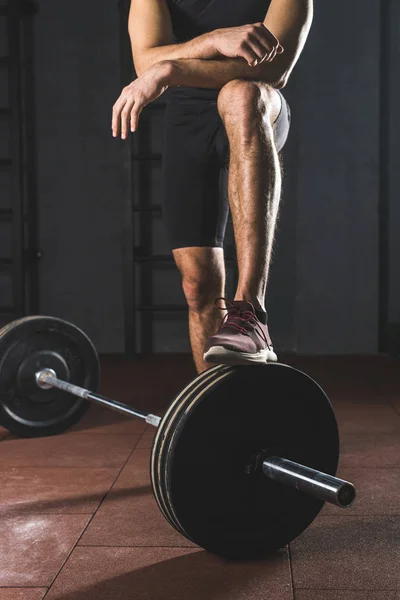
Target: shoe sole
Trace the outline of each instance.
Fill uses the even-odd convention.
[[[253,364],[263,364],[269,362],[277,362],[277,356],[273,349],[266,349],[254,354],[241,352],[227,349],[222,346],[213,346],[204,354],[203,359],[207,362],[215,364],[240,365]]]

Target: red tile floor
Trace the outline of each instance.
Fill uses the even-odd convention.
[[[0,467],[2,484],[0,494],[0,600],[159,600],[230,599],[237,600],[400,600],[400,361],[385,356],[331,357],[280,356],[280,360],[303,370],[316,379],[330,396],[336,412],[341,438],[341,454],[338,475],[355,483],[358,493],[356,504],[345,511],[327,504],[304,533],[273,557],[253,562],[230,562],[211,555],[180,536],[161,516],[151,492],[148,470],[148,460],[154,429],[140,421],[123,417],[114,412],[93,406],[78,425],[63,435],[38,439],[19,439],[0,430]],[[173,397],[195,374],[190,355],[166,355],[129,360],[103,355],[101,393],[161,414]]]

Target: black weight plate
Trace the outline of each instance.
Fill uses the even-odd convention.
[[[165,487],[164,482],[164,466],[165,458],[168,454],[170,436],[173,434],[175,421],[180,416],[182,409],[192,397],[205,387],[212,380],[221,373],[229,369],[228,367],[215,366],[200,374],[179,392],[170,405],[158,427],[156,435],[153,442],[150,463],[150,470],[153,493],[161,511],[170,524],[177,529],[180,530],[179,524],[175,522],[173,517],[164,502]]]
[[[187,406],[191,404],[197,396],[206,392],[208,388],[225,377],[232,368],[227,366],[222,367],[218,366],[215,372],[208,372],[208,376],[203,378],[200,382],[196,380],[196,385],[189,388],[182,397],[180,402],[176,404],[175,409],[171,414],[168,424],[163,433],[163,440],[159,449],[159,459],[157,465],[157,471],[156,478],[159,483],[159,487],[163,508],[162,512],[167,519],[181,534],[190,539],[190,536],[184,531],[179,522],[175,518],[174,512],[171,508],[168,495],[166,472],[173,437],[177,430],[177,425],[184,414]]]
[[[169,439],[169,448],[164,448],[163,483],[165,491],[163,499],[166,509],[181,532],[198,545],[214,553],[231,558],[255,558],[282,547],[302,533],[315,518],[323,506],[321,501],[266,477],[261,468],[263,458],[274,455],[284,457],[332,475],[336,473],[339,454],[339,439],[335,416],[328,398],[320,386],[304,373],[283,364],[269,364],[261,366],[244,366],[232,368],[222,380],[215,382],[189,401],[175,421],[173,434]]]
[[[86,334],[74,325],[54,317],[42,316],[33,316],[8,323],[0,332],[0,424],[11,432],[20,436],[31,437],[54,435],[60,433],[79,421],[90,405],[90,402],[54,388],[44,390],[38,387],[35,380],[35,372],[47,368],[52,368],[58,377],[81,387],[96,391],[99,383],[100,370],[97,352]]]

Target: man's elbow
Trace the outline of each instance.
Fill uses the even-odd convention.
[[[285,87],[289,79],[290,71],[280,66],[278,68],[274,67],[271,69],[270,63],[265,66],[265,70],[261,78],[272,87],[277,89],[281,89]]]
[[[151,62],[146,49],[139,48],[134,46],[131,39],[133,65],[136,75],[139,77],[152,65],[147,63]]]
[[[276,89],[282,89],[287,85],[289,77],[289,73],[282,73],[273,84],[273,87]]]
[[[140,58],[137,54],[133,56],[133,64],[136,75],[139,77],[147,70],[146,63],[146,62],[143,56],[140,56]]]

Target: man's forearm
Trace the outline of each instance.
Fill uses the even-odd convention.
[[[136,57],[135,64],[135,68],[138,76],[160,61],[170,60],[195,59],[210,59],[220,57],[220,53],[216,50],[214,42],[215,38],[215,31],[213,31],[194,38],[187,42],[150,48],[145,51],[141,52],[140,57]]]
[[[206,88],[222,88],[225,84],[234,79],[246,79],[261,80],[266,82],[277,88],[283,87],[284,74],[281,66],[277,63],[271,62],[252,67],[242,58],[218,58],[209,60],[197,59],[186,59],[167,61],[168,63],[166,83],[171,87],[184,86]]]

